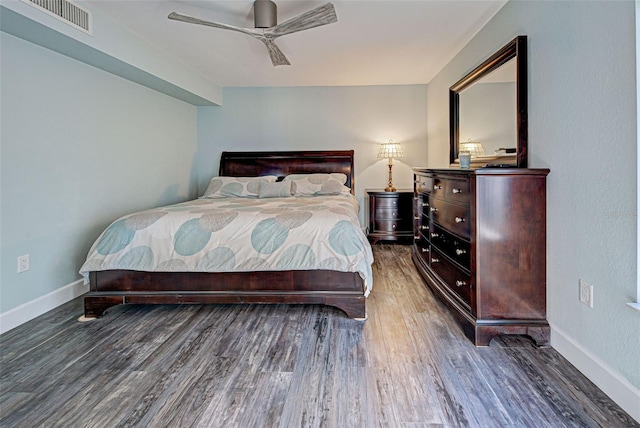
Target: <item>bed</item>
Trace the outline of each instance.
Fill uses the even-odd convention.
[[[126,216],[111,224],[94,243],[81,272],[89,282],[90,291],[84,296],[84,318],[100,317],[110,307],[122,304],[211,304],[215,303],[308,304],[322,304],[339,308],[352,318],[366,319],[365,300],[372,286],[371,266],[373,259],[371,248],[357,221],[357,203],[354,197],[354,151],[228,152],[222,152],[218,177],[273,177],[275,185],[291,174],[345,174],[344,190],[340,195],[312,197],[199,199]],[[254,230],[247,239],[238,232],[192,264],[173,259],[162,263],[148,262],[171,252],[188,253],[203,254],[200,243],[209,240],[196,233],[203,228],[185,228],[187,224],[206,224],[206,236],[222,235],[220,225],[236,224]],[[184,216],[165,231],[154,231],[153,246],[164,239],[177,247],[154,249],[152,256],[146,244],[135,247],[136,251],[125,249],[125,244],[132,246],[140,231],[159,227],[160,223],[169,224],[172,216]],[[338,216],[328,238],[324,238],[312,222],[330,212]],[[339,247],[346,257],[322,257],[328,243]],[[310,262],[306,256],[313,245],[318,257]],[[256,234],[255,222],[272,227]],[[279,253],[277,262],[266,265],[271,253]],[[272,244],[256,244],[257,234],[268,240]],[[251,240],[254,248],[240,248],[242,242]],[[129,236],[115,235],[115,229],[128,230]],[[309,242],[299,242],[287,247],[289,237]],[[107,257],[95,249],[109,245]],[[187,214],[199,216],[197,220],[184,221]],[[288,229],[282,232],[283,223]]]

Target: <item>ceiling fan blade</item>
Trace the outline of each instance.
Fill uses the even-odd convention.
[[[221,29],[225,29],[239,32],[250,35],[254,37],[262,37],[262,31],[251,29],[233,26],[233,25],[212,22],[174,12],[173,12],[168,15],[168,19],[180,21],[195,24],[203,25]]]
[[[327,3],[295,17],[273,27],[265,29],[265,33],[277,37],[312,28],[337,22],[337,16],[335,12],[335,9],[332,3]]]
[[[266,46],[270,56],[273,66],[290,65],[290,63],[280,49],[275,44],[272,38],[263,37],[259,39],[262,40]]]

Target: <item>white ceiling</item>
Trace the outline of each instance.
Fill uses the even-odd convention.
[[[260,41],[241,33],[169,20],[166,16],[173,11],[211,21],[253,29],[253,0],[222,1],[180,0],[88,0],[85,4],[117,21],[123,26],[220,86],[318,86],[420,84],[428,83],[485,24],[505,4],[507,0],[443,0],[382,1],[378,0],[333,0],[339,22],[277,38],[276,43],[293,65],[273,67],[265,47]],[[278,6],[278,23],[282,22],[327,2],[312,0],[275,0]]]

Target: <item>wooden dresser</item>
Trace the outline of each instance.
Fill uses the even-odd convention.
[[[387,192],[382,189],[367,189],[369,209],[368,210],[368,238],[374,244],[380,241],[392,241],[400,243],[411,244],[413,235],[412,216],[412,209],[414,192],[410,189],[400,190],[393,192]]]
[[[430,169],[414,168],[414,241],[412,256],[417,268],[432,291],[446,303],[460,322],[466,336],[477,345],[486,347],[494,336],[500,334],[520,334],[529,336],[540,345],[549,343],[549,328],[546,318],[546,179],[549,169],[503,168],[485,168],[473,170],[453,169]]]

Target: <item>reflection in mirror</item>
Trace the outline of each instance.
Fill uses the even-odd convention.
[[[515,158],[515,152],[517,139],[516,114],[515,59],[513,59],[491,73],[485,76],[460,93],[459,107],[460,129],[459,127],[460,150],[470,150],[472,158],[497,156]],[[473,142],[469,146],[468,142]]]
[[[465,76],[450,88],[450,162],[452,167],[459,167],[458,152],[464,149],[472,153],[472,167],[481,167],[487,165],[509,166],[523,168],[527,168],[527,117],[526,36],[518,36]]]

